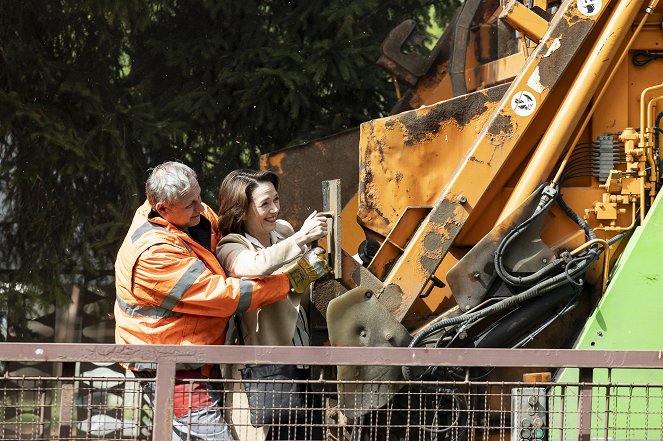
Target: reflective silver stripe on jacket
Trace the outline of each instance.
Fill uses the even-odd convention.
[[[141,362],[123,362],[123,363],[127,368],[131,368],[139,370],[152,371],[156,371],[157,367],[157,363]]]
[[[156,371],[157,367],[157,363],[145,362],[122,362],[127,368],[131,368],[139,370],[150,371]],[[198,369],[204,366],[204,363],[187,363],[179,364],[176,365],[176,369]]]
[[[182,313],[175,312],[158,306],[143,306],[131,305],[124,301],[118,296],[116,296],[117,303],[124,313],[130,316],[136,316],[145,317],[153,319],[160,319],[172,317],[178,317],[182,316]]]
[[[167,231],[167,229],[161,226],[152,223],[148,221],[142,225],[135,230],[131,237],[132,243],[134,243],[141,237],[145,234],[150,231],[156,230],[160,230]]]
[[[180,278],[162,302],[160,306],[166,309],[172,310],[201,274],[205,271],[206,267],[204,263],[200,260],[195,260],[189,267]]]
[[[252,299],[253,283],[249,281],[240,279],[239,282],[240,296],[237,308],[235,312],[240,313],[245,312],[250,307]]]

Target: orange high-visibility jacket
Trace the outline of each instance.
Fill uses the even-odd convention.
[[[116,322],[115,339],[117,344],[159,344],[202,345],[223,344],[229,318],[235,313],[255,309],[285,298],[290,289],[288,278],[283,274],[267,277],[260,280],[245,280],[226,277],[214,253],[218,240],[217,215],[206,205],[201,217],[201,227],[209,227],[211,236],[209,247],[203,246],[186,234],[159,216],[150,216],[151,208],[147,201],[136,212],[131,226],[119,251],[115,265],[116,287],[116,300],[114,312]],[[156,369],[152,363],[122,363],[130,369],[141,370]]]

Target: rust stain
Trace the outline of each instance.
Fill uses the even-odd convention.
[[[579,46],[586,38],[590,30],[594,24],[594,21],[573,16],[569,22],[561,21],[548,40],[550,44],[556,40],[560,42],[560,46],[553,51],[546,57],[541,58],[539,65],[540,84],[550,90],[559,79],[563,70],[570,62],[573,57],[577,55],[577,50]]]
[[[487,98],[487,102],[499,102],[503,97],[505,93],[508,89],[510,85],[510,83],[504,84],[500,86],[492,87],[486,90]]]
[[[264,169],[269,169],[276,172],[277,174],[282,175],[283,173],[282,163],[284,155],[283,151],[278,153],[274,153],[270,155],[265,155],[261,156],[260,160],[261,164],[261,169],[266,170]]]
[[[359,203],[360,212],[362,210],[372,213],[380,218],[384,223],[388,225],[390,221],[379,208],[376,200],[379,193],[374,187],[373,180],[373,173],[370,165],[370,161],[360,163],[363,171],[359,184],[359,192],[361,196]]]
[[[496,135],[505,134],[510,135],[513,131],[513,125],[511,120],[511,116],[500,113],[495,117],[493,121],[490,125],[488,131],[489,134]]]
[[[421,266],[424,268],[425,272],[429,274],[433,274],[439,264],[440,260],[436,258],[432,258],[427,256],[421,256],[420,261]]]
[[[384,163],[385,159],[384,150],[384,146],[382,142],[376,139],[376,147],[378,152],[380,156],[380,163]]]
[[[474,118],[487,110],[486,103],[498,101],[502,98],[504,92],[503,88],[491,88],[488,92],[482,91],[473,93],[450,100],[422,109],[406,112],[393,119],[386,122],[388,128],[398,124],[402,125],[406,131],[407,135],[404,140],[404,146],[412,146],[429,138],[434,134],[438,133],[443,125],[454,120],[460,127],[464,127]]]
[[[388,284],[384,289],[379,295],[378,300],[390,311],[395,311],[403,302],[403,294],[399,286],[395,284]]]
[[[452,242],[460,230],[461,224],[456,217],[455,211],[458,206],[456,202],[444,199],[436,207],[431,214],[430,218],[431,226],[434,230],[427,233],[424,238],[423,249],[424,254],[420,256],[419,261],[425,273],[430,274],[434,273]]]
[[[424,238],[423,245],[426,250],[434,252],[438,249],[444,238],[439,232],[435,231],[429,231]]]
[[[454,214],[457,204],[454,202],[444,199],[443,198],[431,213],[430,222],[441,225],[445,223],[450,219],[454,218]]]

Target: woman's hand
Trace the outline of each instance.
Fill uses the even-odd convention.
[[[299,231],[296,232],[293,236],[297,244],[301,247],[306,244],[308,244],[327,235],[327,218],[325,214],[315,211],[307,217]]]

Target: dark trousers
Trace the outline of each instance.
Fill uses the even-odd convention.
[[[308,386],[306,389],[306,410],[294,421],[285,421],[272,425],[266,439],[270,440],[323,440],[323,417],[322,400],[320,394],[313,393]]]

